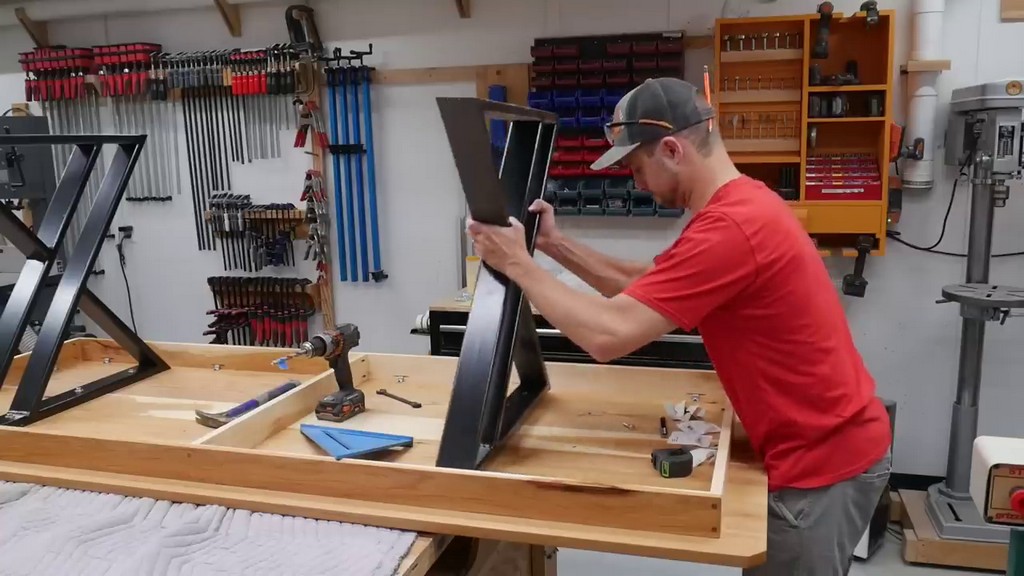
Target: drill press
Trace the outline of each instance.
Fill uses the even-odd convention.
[[[946,165],[972,169],[971,186],[971,205],[965,282],[943,286],[941,303],[958,303],[962,320],[956,399],[953,405],[945,482],[928,487],[927,511],[937,533],[941,538],[999,542],[1008,542],[1010,534],[1007,527],[987,522],[973,503],[970,491],[973,447],[978,431],[978,400],[981,386],[986,324],[993,321],[1001,324],[1024,307],[1024,288],[989,283],[989,272],[995,207],[1004,207],[1010,195],[1006,180],[1020,179],[1024,160],[1021,139],[1024,104],[1024,84],[1019,80],[1005,80],[956,89],[952,93],[946,141]]]
[[[355,388],[348,353],[359,344],[360,334],[357,326],[350,323],[317,334],[301,344],[295,352],[274,361],[275,366],[287,370],[287,360],[297,357],[304,357],[308,358],[321,357],[325,359],[333,370],[339,390],[321,399],[314,410],[317,419],[335,422],[342,422],[365,411],[365,396],[363,392]]]

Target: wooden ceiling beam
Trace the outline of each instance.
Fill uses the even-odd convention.
[[[467,19],[471,17],[471,0],[455,0],[455,2],[460,18]]]
[[[233,4],[228,0],[213,0],[220,13],[232,37],[240,37],[242,34],[242,27],[239,7]]]
[[[15,15],[21,25],[37,47],[45,47],[49,46],[48,31],[47,23],[34,21],[27,14],[23,7],[17,7],[15,10]]]

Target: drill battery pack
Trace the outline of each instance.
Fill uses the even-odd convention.
[[[318,403],[315,409],[316,419],[336,422],[343,422],[356,415],[365,411],[365,394],[359,390],[339,391],[322,398]]]

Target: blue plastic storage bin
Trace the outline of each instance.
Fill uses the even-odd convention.
[[[602,89],[580,89],[577,94],[577,99],[581,108],[594,108],[599,109],[603,106],[604,90]]]
[[[578,106],[576,95],[576,91],[562,90],[556,90],[553,94],[553,102],[556,109],[561,110],[575,110]]]
[[[533,108],[544,110],[553,110],[554,108],[551,92],[545,91],[537,91],[528,93],[528,105]]]
[[[604,94],[602,99],[604,108],[610,111],[614,109],[618,102],[624,97],[627,92],[626,90],[609,88],[604,90]]]
[[[591,109],[587,110],[581,110],[579,117],[579,125],[583,128],[599,128],[603,126],[605,122],[605,117],[600,109]]]

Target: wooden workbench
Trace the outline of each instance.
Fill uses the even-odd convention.
[[[316,422],[311,411],[317,400],[337,387],[322,359],[295,359],[286,373],[270,365],[282,350],[228,346],[154,343],[155,350],[173,367],[168,371],[23,428],[0,428],[0,479],[337,520],[416,531],[422,533],[403,566],[404,574],[425,574],[453,538],[472,539],[478,550],[517,550],[526,569],[509,573],[543,575],[544,547],[559,546],[745,567],[763,561],[766,544],[766,477],[739,429],[714,373],[650,368],[548,363],[551,386],[503,447],[477,472],[434,467],[457,358],[354,353],[351,360],[357,385],[367,393],[367,412],[338,426],[414,436],[415,445],[372,460],[333,460],[297,431],[301,422]],[[665,403],[699,398],[712,420],[723,424],[720,458],[699,467],[690,478],[669,480],[659,477],[650,466],[650,449],[667,445],[657,430]],[[109,341],[84,339],[66,344],[47,392],[53,394],[130,366],[131,358]],[[291,377],[304,384],[240,419],[214,431],[194,423],[194,410],[222,411]],[[26,361],[19,357],[0,392],[0,408],[7,408]],[[424,404],[418,410],[373,393],[382,388]]]
[[[713,366],[699,335],[694,332],[687,332],[677,329],[608,363],[614,365],[706,370],[713,370]],[[435,301],[428,309],[429,323],[430,355],[459,357],[462,349],[463,337],[473,301],[452,295]],[[531,306],[541,346],[542,354],[546,361],[591,364],[596,363],[589,354],[553,327],[536,309]]]

